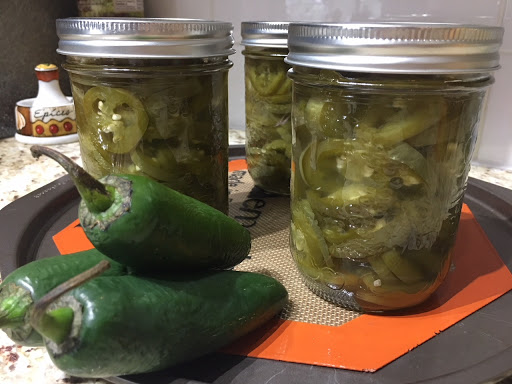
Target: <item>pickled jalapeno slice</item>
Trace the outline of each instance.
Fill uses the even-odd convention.
[[[130,152],[137,144],[142,137],[148,126],[148,116],[141,101],[132,93],[124,89],[98,86],[90,89],[85,93],[83,101],[84,105],[84,111],[86,122],[86,127],[96,132],[99,136],[101,146],[107,151],[112,153],[121,154]]]
[[[131,159],[138,169],[146,174],[159,181],[169,181],[174,180],[177,178],[175,174],[177,163],[172,151],[163,140],[155,140],[150,143],[146,143],[142,141],[139,144],[130,154]]]
[[[262,96],[268,96],[276,93],[286,80],[286,73],[281,70],[276,70],[276,66],[272,60],[260,60],[255,64],[247,67],[247,76],[257,93]]]
[[[326,244],[322,237],[321,232],[312,210],[309,204],[306,200],[301,200],[292,210],[293,223],[292,226],[293,239],[296,250],[301,253],[302,257],[297,258],[298,262],[313,267],[322,267],[326,266],[331,267],[333,264],[329,256],[328,249]]]
[[[306,105],[304,114],[308,128],[317,134],[324,135],[328,137],[339,137],[343,135],[347,135],[352,128],[349,122],[346,118],[350,107],[346,103],[331,101],[325,101],[319,98],[311,97]]]
[[[161,86],[155,91],[144,97],[142,101],[149,118],[148,128],[144,135],[144,140],[163,139],[178,138],[184,131],[193,127],[195,123],[195,113],[198,108],[193,108],[190,101],[193,97],[203,94],[202,106],[208,106],[210,94],[205,91],[206,86],[201,86],[200,80],[194,77],[183,77],[185,78],[172,81],[168,81],[165,88],[160,89]]]

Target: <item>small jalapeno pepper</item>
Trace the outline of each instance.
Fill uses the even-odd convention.
[[[140,271],[154,271],[158,272],[182,270],[220,269],[233,267],[239,263],[248,255],[251,245],[251,239],[249,231],[236,221],[223,213],[208,205],[174,190],[145,176],[126,174],[112,175],[96,180],[70,159],[49,147],[31,146],[33,156],[46,155],[55,160],[66,169],[73,180],[82,198],[78,214],[84,232],[91,242],[98,250],[116,261]]]

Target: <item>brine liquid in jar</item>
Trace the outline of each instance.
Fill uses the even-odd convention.
[[[438,288],[449,272],[481,109],[487,86],[494,80],[488,72],[431,74],[426,71],[415,73],[389,73],[377,65],[378,74],[344,69],[322,68],[321,61],[315,69],[304,55],[288,60],[294,65],[290,75],[294,82],[292,122],[291,251],[296,264],[309,288],[324,299],[355,310],[378,312],[411,307],[424,301]]]

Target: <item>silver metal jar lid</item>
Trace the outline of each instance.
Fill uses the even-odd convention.
[[[380,73],[434,74],[469,73],[492,71],[499,68],[499,48],[502,42],[503,28],[477,25],[446,24],[436,23],[377,23],[355,24],[305,23],[290,23],[288,42],[289,54],[285,60],[288,64],[345,71]]]
[[[242,39],[241,44],[247,46],[264,47],[287,48],[288,30],[289,22],[261,22],[256,21],[254,22],[241,22],[241,33]]]
[[[235,52],[233,48],[233,24],[226,22],[191,19],[151,18],[68,18],[57,19],[56,23],[59,40],[57,52],[64,55],[110,58],[196,58],[231,55]]]

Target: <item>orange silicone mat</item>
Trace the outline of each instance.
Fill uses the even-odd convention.
[[[254,357],[363,371],[375,371],[403,355],[512,289],[512,275],[497,253],[467,206],[463,208],[454,255],[453,265],[445,281],[429,300],[419,307],[391,315],[376,315],[362,314],[335,306],[322,300],[306,289],[293,265],[288,246],[289,216],[287,198],[263,194],[255,190],[243,159],[230,162],[230,215],[249,228],[253,237],[253,245],[249,258],[236,268],[269,274],[282,281],[290,293],[290,302],[279,319],[228,347],[223,352]],[[92,248],[77,220],[53,237],[61,254]]]

